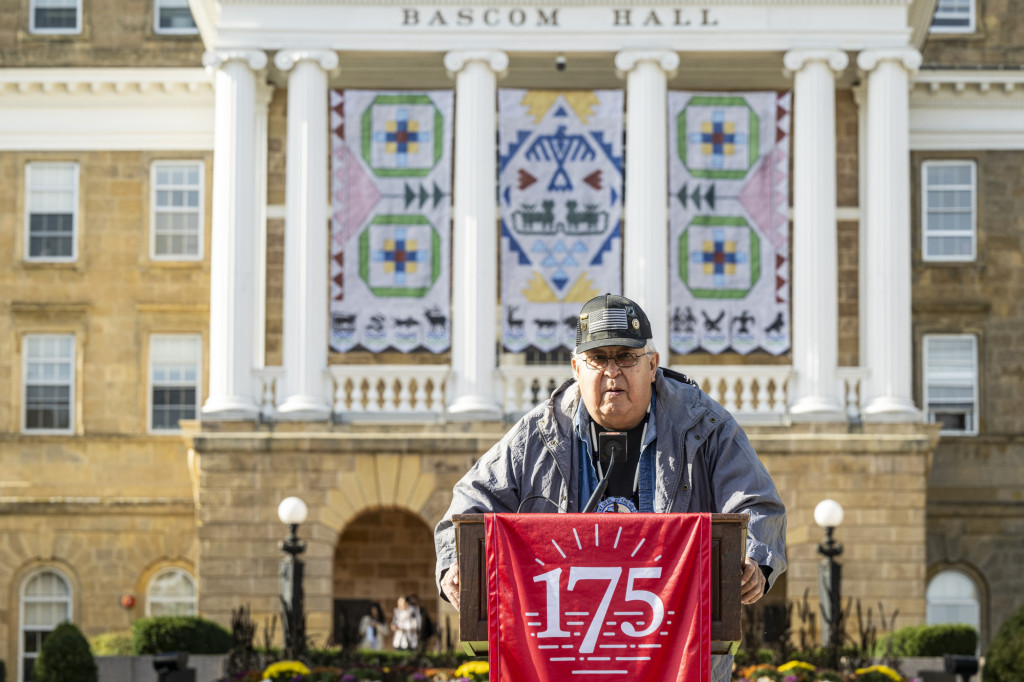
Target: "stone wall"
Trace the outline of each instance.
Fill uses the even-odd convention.
[[[947,567],[960,568],[976,579],[981,588],[982,651],[1002,622],[1024,602],[1024,579],[1017,568],[1024,557],[1024,481],[1020,474],[1024,453],[1024,355],[1024,179],[1020,173],[1024,152],[980,152],[918,153],[912,155],[914,330],[917,348],[928,333],[976,333],[979,356],[979,435],[975,437],[942,437],[928,479],[928,562],[932,573]],[[970,159],[976,162],[978,174],[978,255],[975,261],[964,263],[932,263],[921,260],[920,163],[929,159]],[[922,385],[919,364],[915,384]]]
[[[974,34],[930,34],[922,51],[925,68],[994,68],[1005,67],[1016,69],[1024,60],[1024,6],[1017,0],[976,0],[977,11],[976,16],[977,27]]]
[[[0,5],[0,63],[5,67],[161,67],[200,67],[203,45],[199,35],[160,35],[154,31],[154,2],[125,2],[121,0],[92,0],[82,3],[81,33],[74,35],[43,35],[29,33],[29,0],[4,0]]]

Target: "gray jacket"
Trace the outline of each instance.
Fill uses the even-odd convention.
[[[655,512],[709,512],[749,514],[746,554],[758,564],[770,568],[768,586],[786,570],[785,548],[786,512],[772,480],[755,453],[744,431],[726,410],[680,374],[660,368],[655,379],[656,470]],[[451,515],[466,513],[579,511],[580,464],[573,423],[581,395],[574,379],[556,389],[550,398],[520,419],[500,441],[484,454],[454,488],[451,506],[435,529],[436,577],[439,585],[443,573],[455,562],[455,538]]]

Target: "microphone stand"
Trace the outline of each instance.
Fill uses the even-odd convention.
[[[602,497],[609,483],[611,475],[616,463],[627,461],[627,449],[626,434],[622,432],[602,432],[598,437],[598,444],[599,456],[603,460],[606,456],[608,460],[608,468],[599,482],[595,490],[587,502],[581,513],[589,513],[593,511]]]
[[[616,460],[615,458],[611,458],[607,470],[584,507],[581,513],[588,513],[593,512],[604,493],[608,485]]]

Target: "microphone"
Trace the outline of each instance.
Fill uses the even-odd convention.
[[[602,497],[607,487],[616,463],[625,463],[627,459],[627,438],[625,432],[600,432],[598,436],[598,453],[602,465],[607,464],[607,469],[581,513],[589,513],[593,511]]]

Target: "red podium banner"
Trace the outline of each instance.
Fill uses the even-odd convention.
[[[489,666],[491,679],[503,682],[530,680],[559,682],[580,677],[647,681],[708,682],[710,677],[711,585],[711,516],[707,514],[487,514],[485,518]]]

